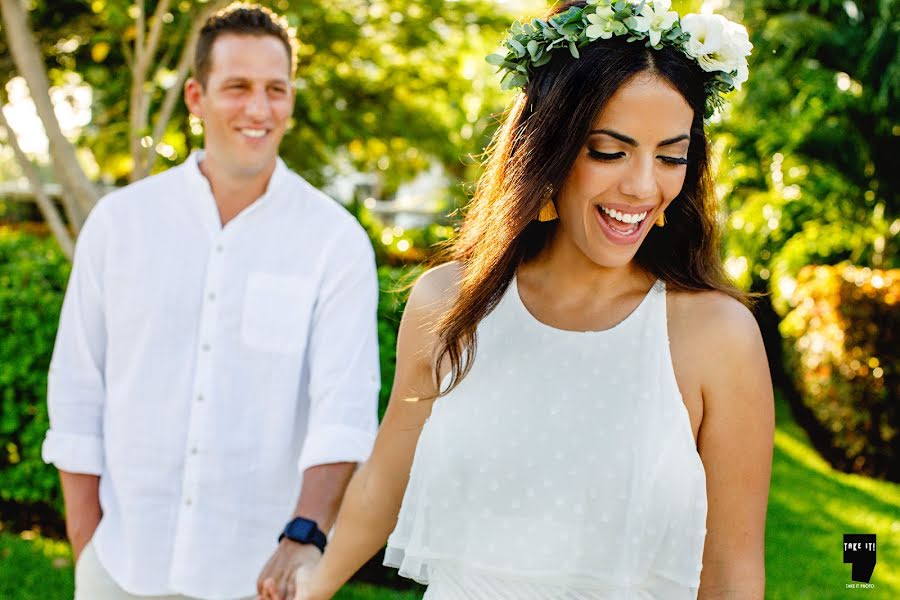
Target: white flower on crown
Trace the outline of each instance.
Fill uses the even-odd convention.
[[[636,31],[649,34],[650,41],[653,46],[657,46],[659,44],[662,34],[668,31],[678,19],[678,13],[674,11],[670,11],[671,4],[671,0],[654,0],[645,2],[638,14],[633,17],[635,24],[633,28]]]
[[[681,18],[681,29],[691,36],[684,46],[684,51],[690,56],[696,59],[702,68],[707,72],[720,71],[735,74],[732,81],[735,88],[740,89],[743,82],[747,80],[749,74],[747,60],[752,48],[747,31],[742,25],[732,22],[720,15],[714,14],[688,14]]]
[[[665,46],[676,48],[695,61],[707,72],[714,74],[705,84],[706,102],[705,116],[709,117],[722,107],[724,94],[741,87],[749,76],[747,59],[752,49],[746,29],[741,25],[714,14],[691,14],[679,19],[677,12],[670,10],[672,0],[587,0],[584,7],[572,6],[545,21],[535,19],[526,24],[515,23],[501,49],[485,59],[504,73],[501,83],[503,89],[526,87],[534,70],[550,62],[550,52],[565,47],[575,59],[579,58],[578,48],[600,39],[609,39],[615,36],[628,36],[626,41],[639,43],[658,50]]]
[[[590,40],[594,40],[598,38],[609,39],[615,35],[621,35],[627,32],[626,26],[620,21],[614,18],[615,11],[610,5],[597,2],[593,2],[590,4],[597,4],[596,12],[587,15],[587,19],[591,24],[585,29],[585,34]]]

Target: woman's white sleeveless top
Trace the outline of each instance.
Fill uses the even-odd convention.
[[[437,400],[420,436],[397,525],[389,540],[384,564],[398,568],[401,575],[428,584],[427,600],[648,599],[696,599],[702,562],[707,505],[704,469],[695,446],[689,418],[675,380],[668,343],[665,284],[659,279],[635,310],[614,328],[596,332],[568,332],[539,323],[522,304],[515,277],[501,301],[478,326],[478,345],[471,371],[453,392]]]

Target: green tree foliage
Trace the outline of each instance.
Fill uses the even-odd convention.
[[[296,127],[287,135],[282,148],[291,165],[314,180],[321,180],[320,169],[339,151],[360,171],[382,173],[388,193],[399,183],[428,168],[430,158],[438,159],[459,180],[472,175],[465,167],[474,163],[466,158],[481,151],[493,126],[491,115],[500,109],[503,100],[484,56],[495,47],[510,17],[496,9],[498,4],[484,0],[449,2],[442,0],[353,0],[336,4],[322,1],[294,3],[285,12],[296,25],[301,41]]]
[[[494,127],[493,115],[500,111],[506,97],[495,84],[493,70],[483,59],[496,45],[511,18],[490,0],[347,0],[343,2],[273,0],[260,2],[285,15],[301,39],[295,120],[281,147],[288,164],[318,186],[341,174],[325,167],[340,162],[360,171],[378,173],[383,196],[389,196],[400,183],[427,169],[432,161],[441,163],[454,180],[474,178],[472,155],[480,153]],[[79,79],[93,88],[92,119],[78,144],[91,150],[106,183],[125,183],[132,166],[128,149],[129,66],[135,35],[136,2],[127,0],[59,1],[35,0],[29,18],[53,84]],[[189,31],[204,2],[173,2],[163,17],[165,23],[155,66],[147,84],[151,92],[151,115],[157,110],[174,78],[173,69]],[[150,142],[161,149],[155,171],[180,163],[191,149],[203,143],[199,123],[191,123],[181,102],[162,139]],[[0,35],[0,82],[4,83],[17,74]],[[145,13],[152,16],[156,1],[143,2]]]
[[[843,260],[874,267],[897,267],[896,236],[900,228],[900,172],[895,165],[898,154],[900,77],[896,4],[890,0],[744,0],[741,4],[754,47],[750,82],[719,128],[717,138],[722,156],[719,181],[729,212],[727,242],[730,269],[746,286],[772,290],[774,307],[783,315],[788,309],[788,297],[798,271],[805,264],[833,264]]]

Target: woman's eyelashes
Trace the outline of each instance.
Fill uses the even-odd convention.
[[[625,156],[625,152],[606,153],[588,148],[588,156],[593,159],[606,162],[611,162],[619,159]],[[657,156],[662,162],[668,165],[675,166],[687,165],[689,161],[685,158],[666,156]]]
[[[605,153],[592,149],[588,149],[588,153],[590,157],[597,160],[606,161],[612,161],[616,160],[625,156],[625,152],[609,153]]]

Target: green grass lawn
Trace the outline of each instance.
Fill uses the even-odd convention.
[[[72,600],[74,588],[71,554],[67,543],[32,536],[29,532],[19,536],[0,531],[0,600]],[[395,591],[359,583],[347,585],[337,596],[335,600],[419,600],[422,593]]]
[[[792,420],[787,406],[780,400],[776,404],[778,429],[776,433],[774,463],[767,525],[767,598],[773,600],[823,600],[853,597],[866,600],[900,599],[900,485],[834,472],[812,449],[805,434]],[[71,558],[67,544],[34,536],[28,532],[19,536],[0,531],[0,600],[70,600],[73,592]],[[875,589],[849,589],[851,566],[842,562],[842,538],[844,533],[877,533],[877,562],[872,579]],[[419,593],[387,590],[361,584],[352,584],[339,594],[338,600],[412,600],[420,597]]]
[[[767,523],[766,556],[768,598],[774,600],[822,600],[853,597],[867,600],[900,599],[900,485],[834,471],[812,448],[805,433],[792,419],[787,405],[779,399],[776,403],[777,428]],[[877,562],[871,579],[874,589],[849,589],[851,565],[842,563],[843,533],[875,533],[877,537]]]

